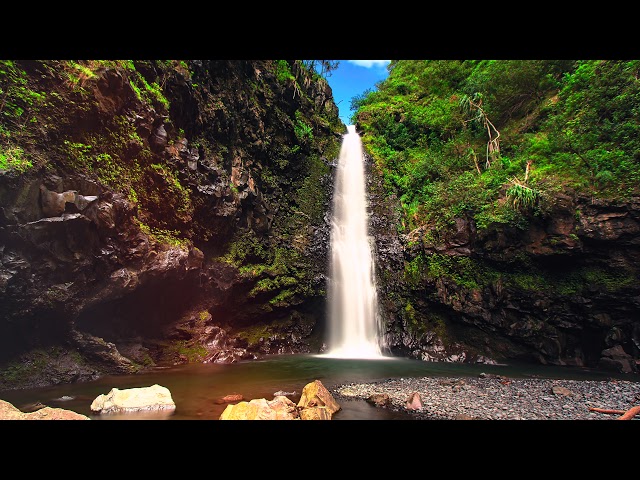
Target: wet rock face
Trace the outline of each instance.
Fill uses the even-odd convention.
[[[323,315],[318,292],[324,289],[328,222],[317,220],[291,224],[291,219],[302,218],[294,199],[309,173],[308,160],[318,158],[337,141],[327,118],[314,127],[314,137],[323,141],[299,145],[291,121],[299,111],[307,118],[338,113],[326,84],[303,81],[304,71],[296,72],[302,86],[279,81],[268,61],[193,61],[187,68],[163,62],[135,60],[136,72],[105,66],[95,67],[95,77],[84,79],[82,94],[67,87],[64,66],[50,60],[30,68],[40,74],[29,79],[31,88],[56,93],[57,107],[42,108],[43,125],[56,121],[32,146],[44,167],[20,176],[0,174],[0,371],[10,362],[28,364],[36,349],[46,349],[48,368],[30,378],[40,387],[48,377],[61,381],[83,381],[108,373],[128,373],[158,362],[176,363],[192,361],[232,362],[265,354],[317,351],[315,331]],[[267,249],[293,249],[289,239],[282,241],[283,232],[295,231],[300,261],[309,270],[308,295],[297,294],[272,307],[269,295],[245,301],[258,279],[248,280],[236,266],[219,260],[238,231],[253,231]],[[134,80],[143,78],[150,85],[162,77],[162,92],[172,107],[133,89]],[[267,325],[281,323],[256,339],[240,333],[254,324]],[[119,188],[137,175],[136,167],[145,172],[133,189]],[[184,244],[178,245],[165,238],[174,231]],[[97,158],[107,144],[119,150]],[[322,179],[325,195],[330,187],[326,175]],[[80,352],[73,362],[67,354],[71,350]],[[19,385],[0,382],[0,388],[13,388]],[[190,323],[205,312],[206,321]],[[177,355],[178,346],[192,349]]]
[[[533,218],[526,230],[493,227],[477,232],[471,219],[457,219],[452,234],[438,245],[425,241],[426,230],[416,230],[405,238],[399,237],[403,247],[404,260],[394,263],[382,240],[378,240],[379,262],[385,266],[379,274],[381,302],[387,316],[385,338],[388,348],[393,352],[426,360],[478,362],[515,359],[551,364],[607,368],[622,372],[639,372],[640,354],[638,315],[640,311],[640,248],[640,206],[636,200],[621,204],[561,194],[550,212],[541,218]],[[423,275],[418,282],[406,282],[402,262],[414,260],[417,255],[435,255],[453,258],[467,257],[486,274],[474,277],[478,284],[477,288],[462,284],[445,275],[435,278]]]

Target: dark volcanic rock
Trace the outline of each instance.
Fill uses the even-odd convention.
[[[526,231],[494,225],[477,232],[471,219],[457,219],[451,233],[437,244],[425,241],[427,231],[424,227],[400,238],[405,244],[405,262],[412,262],[414,270],[409,277],[404,265],[390,263],[383,249],[379,249],[379,261],[384,264],[378,276],[384,295],[380,303],[393,314],[387,314],[387,345],[392,351],[426,360],[480,362],[513,359],[560,365],[571,365],[607,368],[622,372],[637,372],[640,355],[639,327],[636,319],[640,309],[640,252],[638,248],[640,213],[637,200],[622,204],[560,194],[550,212],[541,217],[532,218]],[[459,278],[472,277],[477,287],[461,283],[452,274],[430,277],[419,260],[430,261],[432,254],[436,262],[445,262]]]
[[[317,351],[323,315],[322,297],[326,252],[322,232],[326,225],[304,201],[308,195],[322,203],[330,193],[322,167],[338,148],[341,123],[326,80],[319,81],[291,60],[285,65],[270,61],[116,61],[39,61],[15,62],[26,71],[25,88],[46,93],[47,101],[29,112],[39,118],[20,133],[35,167],[24,174],[0,171],[0,370],[12,373],[22,367],[21,375],[0,375],[0,389],[86,380],[105,374],[130,373],[151,365],[198,361],[233,362],[262,354]],[[295,121],[312,127],[313,139],[298,139]],[[291,69],[297,81],[280,81],[277,68]],[[305,191],[322,183],[310,196]]]

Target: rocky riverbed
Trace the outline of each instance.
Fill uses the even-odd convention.
[[[486,420],[613,420],[621,415],[590,411],[591,408],[625,411],[640,404],[640,382],[613,379],[602,381],[542,379],[538,378],[524,379],[514,379],[501,376],[482,374],[478,377],[450,378],[427,377],[401,378],[371,383],[353,383],[334,386],[332,393],[338,402],[356,399],[364,399],[382,408],[388,408],[409,413],[417,420],[481,419]],[[633,418],[639,421],[640,415]]]

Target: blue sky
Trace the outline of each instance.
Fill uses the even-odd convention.
[[[332,89],[334,100],[338,107],[340,117],[346,125],[350,124],[349,119],[353,113],[350,109],[351,98],[355,96],[360,95],[367,89],[376,90],[375,84],[382,80],[386,79],[388,75],[387,66],[391,60],[339,60],[339,67],[331,73],[327,80]]]

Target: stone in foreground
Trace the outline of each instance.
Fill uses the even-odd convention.
[[[388,394],[382,393],[375,393],[371,395],[366,399],[367,402],[372,404],[377,407],[382,407],[384,408],[392,405],[391,399]]]
[[[263,398],[259,399],[253,399],[249,402],[243,401],[237,404],[227,406],[219,418],[221,420],[295,420],[300,418],[296,405],[288,398],[284,396],[276,396],[273,400],[269,401]]]
[[[283,395],[277,395],[270,402],[263,398],[244,401],[234,405],[228,405],[218,419],[223,420],[331,420],[334,413],[341,408],[329,392],[319,380],[315,380],[304,387],[301,398],[297,405],[287,397]]]
[[[420,394],[417,392],[412,392],[409,396],[406,401],[405,408],[409,410],[419,410],[423,408],[423,403]]]
[[[332,415],[341,408],[330,393],[318,379],[304,386],[301,397],[298,403],[298,408],[302,409],[314,407],[325,407],[329,412]]]
[[[24,413],[10,403],[2,400],[0,400],[0,420],[90,420],[90,418],[72,411],[60,408],[44,407],[33,412],[29,413]]]
[[[165,411],[175,410],[176,406],[172,399],[170,391],[165,387],[156,384],[149,387],[145,387],[126,389],[121,390],[117,388],[113,388],[108,394],[99,396],[91,403],[91,411],[102,414],[129,413],[156,411],[160,410]]]
[[[301,420],[332,420],[332,414],[329,409],[323,406],[314,406],[316,407],[311,407],[300,410],[300,416]]]

